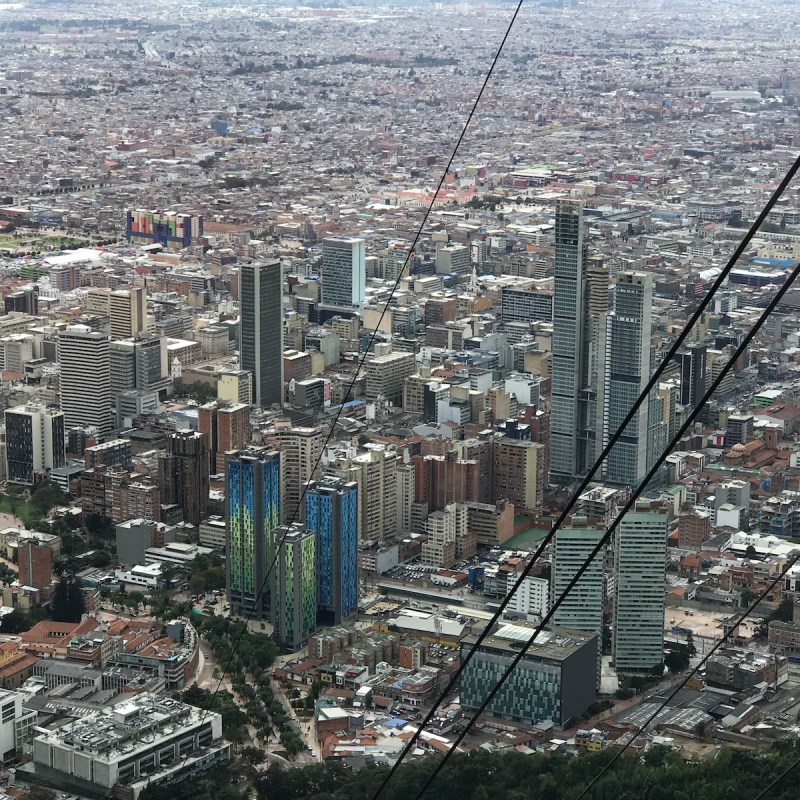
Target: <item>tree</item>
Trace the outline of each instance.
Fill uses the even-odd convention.
[[[682,649],[669,652],[665,657],[664,662],[665,666],[669,669],[670,673],[675,674],[685,671],[690,666],[690,659],[688,653]]]
[[[79,623],[85,610],[84,600],[79,581],[75,575],[62,575],[55,588],[52,601],[52,613],[54,621]]]
[[[780,604],[769,616],[769,621],[776,621],[790,622],[793,620],[794,608],[794,603],[792,599],[786,597]]]

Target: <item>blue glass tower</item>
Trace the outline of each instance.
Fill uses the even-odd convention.
[[[305,510],[305,522],[307,529],[316,533],[317,575],[317,598],[318,620],[319,624],[337,624],[358,611],[358,571],[357,567],[358,539],[358,488],[356,483],[343,481],[334,477],[307,483]]]
[[[234,613],[251,614],[255,618],[262,619],[268,617],[270,606],[270,588],[264,585],[275,551],[275,529],[280,525],[280,452],[252,449],[226,454],[225,468],[226,480],[226,529],[227,551],[226,578],[227,598]]]

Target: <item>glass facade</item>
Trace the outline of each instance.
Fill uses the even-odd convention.
[[[250,372],[253,377],[253,404],[264,406],[283,403],[283,359],[282,268],[280,260],[271,260],[242,265],[240,275],[240,298],[241,322],[240,361],[242,368]]]
[[[366,279],[365,241],[359,238],[339,237],[330,237],[323,240],[321,301],[324,306],[345,310],[362,311],[364,306]]]
[[[594,451],[588,444],[587,426],[581,420],[580,398],[583,390],[589,383],[587,338],[587,291],[586,278],[587,256],[583,233],[583,207],[579,201],[563,200],[556,207],[555,234],[552,358],[552,393],[550,479],[552,483],[569,484],[585,472],[586,460]]]
[[[663,662],[663,636],[665,599],[664,582],[668,526],[666,513],[651,510],[648,501],[638,501],[634,510],[626,514],[621,521],[615,535],[615,596],[613,620],[613,658],[616,669],[621,672],[646,673],[659,668]]]
[[[266,618],[270,605],[270,593],[264,584],[274,555],[274,531],[280,523],[280,452],[249,450],[226,455],[226,525],[227,547],[227,597],[234,611],[253,614],[256,618]]]
[[[326,624],[337,624],[357,611],[358,603],[358,570],[357,566],[358,528],[358,493],[357,484],[334,478],[327,478],[322,480],[309,482],[305,501],[305,523],[307,528],[316,534],[317,582],[317,595],[318,613],[320,620]]]
[[[316,537],[313,531],[308,531],[303,525],[295,524],[291,526],[282,526],[275,531],[276,544],[279,548],[276,568],[273,573],[272,589],[271,593],[273,600],[272,619],[276,637],[280,645],[294,650],[300,647],[315,630],[317,611],[316,564]]]

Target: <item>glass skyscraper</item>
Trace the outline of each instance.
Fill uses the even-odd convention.
[[[624,515],[616,532],[614,547],[614,568],[613,659],[616,670],[620,672],[646,673],[659,670],[663,662],[663,632],[664,628],[666,549],[668,529],[666,512],[653,507],[648,500],[638,500],[633,510]]]
[[[358,573],[357,564],[358,530],[358,488],[356,482],[345,482],[335,477],[307,483],[305,507],[305,523],[307,528],[316,533],[318,621],[322,624],[338,624],[358,610]]]
[[[290,526],[281,526],[275,530],[275,542],[278,552],[275,568],[272,573],[271,588],[272,608],[271,619],[278,644],[295,651],[304,644],[315,629],[317,612],[316,561],[316,535],[301,524],[296,523]]]
[[[556,207],[555,236],[552,360],[552,400],[550,454],[550,482],[569,485],[586,471],[587,461],[594,453],[594,443],[589,435],[591,426],[587,425],[584,395],[591,383],[589,374],[587,260],[587,249],[584,239],[582,202],[574,200],[560,200]]]
[[[241,325],[240,360],[242,369],[248,370],[252,374],[253,400],[254,405],[266,406],[283,403],[283,350],[282,267],[279,259],[242,264],[240,274],[240,303]]]
[[[359,238],[343,237],[330,237],[324,239],[322,245],[322,265],[321,306],[328,310],[359,313],[363,310],[365,299],[366,271],[365,260],[365,241]]]
[[[226,486],[227,598],[234,613],[251,614],[258,619],[267,618],[270,607],[270,591],[265,582],[275,551],[275,529],[280,525],[281,469],[281,454],[277,451],[251,449],[226,454],[225,464]]]

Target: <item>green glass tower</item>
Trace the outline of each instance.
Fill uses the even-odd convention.
[[[227,454],[225,462],[226,488],[226,535],[227,547],[226,584],[228,601],[234,613],[249,614],[258,619],[266,619],[270,606],[270,588],[265,583],[274,554],[274,532],[280,523],[281,471],[281,454],[277,451],[250,449]]]
[[[273,570],[271,584],[272,608],[271,619],[277,641],[282,646],[292,650],[300,648],[314,631],[316,626],[317,600],[316,573],[316,537],[313,531],[308,531],[303,524],[296,523],[290,526],[281,526],[275,530],[275,542],[279,550],[275,569]]]

